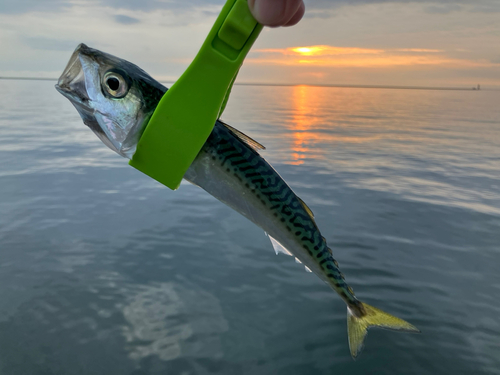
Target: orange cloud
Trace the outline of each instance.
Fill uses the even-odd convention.
[[[375,49],[371,49],[351,47],[339,47],[324,45],[317,45],[313,46],[293,47],[282,49],[266,49],[256,50],[256,52],[267,53],[275,53],[285,55],[317,56],[349,55],[356,54],[372,54],[383,53],[385,50]]]
[[[251,63],[274,65],[306,65],[318,67],[383,67],[406,66],[423,66],[442,65],[462,67],[473,67],[492,66],[492,63],[484,61],[474,61],[447,57],[443,50],[415,48],[391,49],[374,49],[350,47],[339,47],[323,45],[292,47],[281,49],[267,49],[255,50],[260,56],[247,59]]]
[[[397,49],[394,51],[407,52],[426,53],[437,53],[444,52],[443,50],[429,49],[423,49],[411,48],[407,48],[405,49]]]

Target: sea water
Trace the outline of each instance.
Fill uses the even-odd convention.
[[[284,254],[277,256],[263,231],[198,188],[186,183],[175,193],[127,165],[127,161],[106,148],[82,122],[72,105],[54,90],[52,81],[0,81],[0,370],[1,374],[184,374],[289,374],[500,374],[500,92],[366,89],[353,88],[236,86],[222,119],[267,146],[261,153],[314,212],[319,227],[359,299],[415,324],[423,333],[409,334],[371,329],[363,352],[357,361],[351,360],[347,340],[345,303],[320,280]]]

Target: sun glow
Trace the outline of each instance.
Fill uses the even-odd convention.
[[[270,53],[276,53],[284,55],[301,56],[328,56],[349,55],[358,54],[356,55],[375,54],[379,54],[384,52],[384,50],[378,49],[374,49],[351,47],[340,47],[324,45],[317,45],[313,46],[307,46],[291,47],[283,49],[264,49],[258,50],[255,52]]]
[[[319,54],[320,52],[324,50],[325,49],[321,46],[314,46],[310,47],[301,47],[291,48],[290,50],[297,53],[301,55],[308,56]]]
[[[465,68],[482,67],[488,67],[495,64],[487,61],[461,59],[454,57],[447,56],[446,51],[436,49],[414,48],[378,49],[351,47],[340,47],[324,45],[316,45],[312,46],[303,46],[278,49],[263,49],[254,51],[261,54],[256,58],[248,58],[248,62],[273,65],[308,65],[312,67],[375,67],[380,68],[387,67],[424,66],[444,66]]]

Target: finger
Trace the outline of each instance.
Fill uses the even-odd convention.
[[[304,3],[302,3],[299,8],[289,21],[284,25],[282,25],[286,27],[290,26],[294,26],[295,25],[301,20],[305,13],[305,7]]]
[[[286,24],[297,12],[303,3],[303,0],[249,0],[249,7],[256,20],[260,23],[267,26],[281,26]]]

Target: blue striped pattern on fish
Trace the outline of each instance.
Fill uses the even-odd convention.
[[[347,285],[335,259],[333,258],[331,249],[327,245],[326,240],[321,234],[314,220],[304,207],[301,201],[281,177],[258,152],[241,141],[227,128],[218,121],[201,152],[209,155],[213,162],[220,163],[220,167],[237,179],[241,185],[241,189],[246,189],[249,194],[253,194],[275,219],[290,236],[294,236],[297,243],[300,243],[305,252],[310,259],[306,262],[299,258],[304,264],[317,263],[324,274],[322,278],[327,281],[353,309],[358,309],[359,303],[351,287]],[[296,256],[294,250],[286,248]]]

